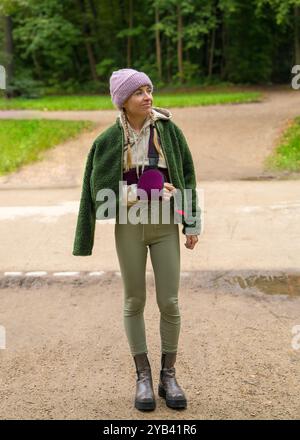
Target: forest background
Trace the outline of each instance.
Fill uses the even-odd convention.
[[[300,0],[147,0],[141,1],[127,0],[9,0],[0,0],[0,64],[5,66],[7,78],[6,97],[35,97],[52,94],[107,94],[109,77],[113,71],[123,67],[130,67],[146,72],[152,79],[157,89],[184,87],[189,88],[214,84],[265,84],[290,83],[292,76],[291,67],[300,63]]]

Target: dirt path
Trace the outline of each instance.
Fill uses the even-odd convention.
[[[177,109],[170,108],[173,114],[173,119],[182,129],[185,134],[194,158],[198,181],[209,180],[220,180],[253,179],[270,176],[277,177],[283,173],[276,173],[264,172],[263,162],[275,146],[278,138],[291,119],[300,114],[300,91],[279,90],[273,91],[264,91],[265,98],[264,102],[233,105],[222,105]],[[5,176],[0,177],[0,188],[23,187],[69,187],[81,185],[83,169],[86,157],[94,139],[105,129],[115,121],[117,115],[117,111],[67,112],[55,112],[8,111],[0,113],[0,118],[9,117],[23,118],[40,117],[66,119],[91,119],[98,125],[92,132],[83,134],[76,140],[72,140],[51,150],[45,152],[45,159],[41,162],[22,167],[18,172]],[[295,177],[300,178],[296,173]]]
[[[0,321],[7,329],[7,349],[0,351],[0,418],[41,419],[204,419],[300,419],[299,397],[300,389],[300,351],[292,348],[292,328],[299,323],[300,297],[263,295],[254,288],[242,289],[235,286],[224,291],[224,286],[217,288],[216,274],[196,273],[192,277],[181,279],[180,302],[182,321],[178,359],[176,366],[177,377],[188,397],[188,408],[181,412],[166,407],[164,400],[157,396],[160,355],[159,314],[155,299],[154,282],[152,276],[147,279],[147,302],[145,312],[149,357],[152,368],[157,407],[153,413],[141,413],[133,407],[136,374],[123,328],[122,315],[122,287],[120,278],[110,274],[89,283],[65,280],[52,285],[23,282],[23,288],[0,289],[1,301]]]

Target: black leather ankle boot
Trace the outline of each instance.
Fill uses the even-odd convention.
[[[158,392],[159,396],[165,398],[167,407],[178,409],[187,407],[187,401],[184,393],[182,389],[177,382],[175,375],[176,371],[174,367],[176,360],[176,352],[174,353],[162,353],[161,360],[160,383],[159,381]]]
[[[134,359],[136,367],[137,379],[136,386],[135,407],[139,410],[145,411],[150,410],[154,410],[156,406],[155,398],[153,388],[153,384],[150,364],[146,353],[134,355]]]

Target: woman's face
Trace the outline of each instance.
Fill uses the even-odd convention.
[[[144,116],[148,115],[151,111],[153,99],[150,86],[142,86],[134,92],[123,104],[127,113],[137,115]]]

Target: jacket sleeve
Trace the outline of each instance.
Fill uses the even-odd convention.
[[[187,206],[187,217],[184,217],[183,222],[183,226],[182,233],[188,235],[201,235],[201,209],[199,205],[198,195],[196,190],[197,182],[195,170],[192,156],[188,145],[185,137],[182,131],[179,127],[175,125],[176,132],[178,139],[181,153],[183,170],[185,185],[185,189],[191,189],[191,191],[186,194],[191,194],[191,199],[184,196],[182,200],[186,200]],[[196,219],[192,222],[189,218],[190,214]],[[183,206],[184,211],[186,206]]]
[[[96,145],[94,143],[88,155],[86,162],[81,195],[75,235],[72,254],[76,256],[86,256],[91,255],[94,242],[95,223],[96,221],[95,210],[95,206],[92,199],[90,183],[90,179],[93,167],[93,159]]]

